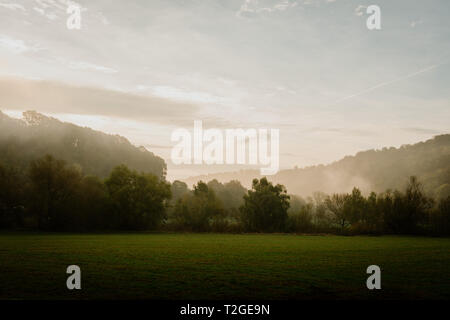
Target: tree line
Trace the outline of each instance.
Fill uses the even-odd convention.
[[[435,200],[425,193],[421,184],[415,177],[411,177],[403,190],[388,190],[382,193],[373,192],[366,196],[356,187],[351,193],[337,193],[329,195],[317,191],[312,197],[304,198],[289,194],[283,185],[271,183],[267,178],[254,179],[250,191],[243,187],[238,180],[222,184],[215,179],[207,183],[200,181],[190,189],[185,182],[175,181],[171,184],[162,178],[150,173],[141,173],[122,165],[115,167],[105,179],[84,174],[79,167],[68,164],[61,160],[48,155],[31,162],[26,170],[0,164],[0,228],[51,231],[68,231],[149,230],[203,232],[278,232],[356,234],[407,234],[450,235],[450,197]]]

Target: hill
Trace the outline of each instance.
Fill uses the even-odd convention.
[[[436,136],[429,140],[411,145],[404,145],[399,148],[390,147],[379,150],[369,150],[360,152],[353,156],[347,156],[340,160],[327,165],[320,165],[286,170],[282,170],[275,175],[267,177],[272,181],[285,185],[289,193],[298,195],[307,196],[317,191],[328,193],[343,192],[349,192],[355,186],[366,192],[374,191],[381,192],[391,189],[402,189],[410,176],[416,175],[423,184],[426,191],[433,196],[440,197],[450,195],[450,134]],[[189,186],[199,180],[208,181],[215,179],[221,182],[233,180],[239,180],[244,186],[249,187],[253,178],[260,178],[259,170],[240,170],[242,171],[199,176],[186,179],[185,181]]]
[[[68,123],[62,122],[56,119],[42,115],[34,111],[23,112],[23,119],[12,119],[0,111],[0,163],[13,165],[23,169],[32,161],[45,155],[50,154],[69,163],[79,165],[84,173],[104,177],[108,175],[113,167],[123,164],[138,171],[152,173],[160,177],[165,177],[166,171],[166,165],[163,159],[150,152],[143,147],[137,147],[133,145],[124,137],[117,135],[111,135],[98,131]]]

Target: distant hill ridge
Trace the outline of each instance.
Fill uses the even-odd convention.
[[[319,191],[327,193],[348,192],[355,186],[366,192],[382,192],[388,189],[403,189],[408,177],[414,175],[423,183],[425,191],[438,197],[450,196],[450,134],[443,134],[429,140],[411,145],[405,145],[398,148],[391,147],[378,150],[370,150],[359,152],[353,156],[347,156],[340,160],[327,165],[320,165],[286,170],[282,170],[275,175],[267,177],[272,181],[285,185],[289,193],[307,196]],[[244,186],[249,187],[253,178],[260,178],[259,170],[243,170],[236,172],[231,172],[198,176],[189,178],[184,180],[189,186],[201,179],[206,182],[216,179],[220,182],[226,182],[232,180],[239,180]]]
[[[113,167],[123,164],[138,171],[152,173],[160,177],[166,177],[166,164],[164,160],[143,147],[137,147],[133,145],[125,138],[121,136],[108,134],[85,127],[81,127],[70,123],[66,123],[33,111],[27,111],[23,113],[23,119],[16,119],[9,117],[0,111],[0,162],[20,167],[26,167],[29,162],[45,155],[50,154],[71,164],[79,165],[85,173],[103,177],[107,176]]]

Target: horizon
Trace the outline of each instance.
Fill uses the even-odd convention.
[[[432,137],[410,143],[404,143],[396,146],[392,145],[387,145],[380,148],[363,149],[359,150],[352,154],[347,154],[342,157],[326,163],[318,163],[302,167],[295,165],[292,167],[280,168],[278,173],[285,170],[291,170],[296,169],[300,170],[318,166],[327,166],[337,162],[347,157],[354,157],[359,153],[373,150],[374,151],[381,151],[384,149],[389,149],[393,148],[398,149],[404,146],[412,145],[430,140],[443,135],[450,135],[450,132],[433,135]],[[243,171],[251,170],[258,171],[258,167],[247,165],[240,165],[241,168],[227,170],[225,171],[214,171],[203,174],[188,176],[181,178],[175,178],[171,177],[169,167],[166,174],[166,181],[172,182],[177,180],[182,181],[188,181],[202,177],[212,176],[216,175],[237,173]],[[118,133],[110,132],[106,132],[93,128],[68,121],[63,120],[35,110],[26,110],[22,112],[17,111],[15,112],[6,112],[0,109],[0,111],[9,117],[14,119],[23,120],[23,113],[29,111],[34,111],[47,117],[51,117],[63,123],[74,124],[81,127],[95,130],[96,131],[110,135],[118,135]],[[169,160],[164,158],[160,155],[149,149],[148,147],[136,144],[128,137],[120,135],[128,140],[135,148],[143,147],[157,156],[162,158],[167,166]],[[193,166],[200,167],[203,165],[187,165],[188,168]],[[223,164],[225,165],[220,166],[225,168],[230,166]],[[211,180],[205,180],[206,183]]]

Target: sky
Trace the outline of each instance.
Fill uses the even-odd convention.
[[[213,172],[241,169],[246,166],[205,165],[190,166],[173,164],[169,156],[172,148],[171,133],[181,127],[192,130],[195,120],[203,120],[203,128],[275,128],[280,130],[280,168],[300,167],[329,163],[362,150],[416,143],[450,131],[450,25],[448,0],[227,0],[76,1],[81,7],[81,29],[69,30],[65,24],[69,15],[66,11],[71,2],[66,0],[0,0],[0,110],[17,118],[25,110],[35,110],[62,120],[127,137],[132,143],[143,146],[167,160],[169,180]],[[366,25],[368,5],[378,5],[381,10],[381,30],[369,30]]]

